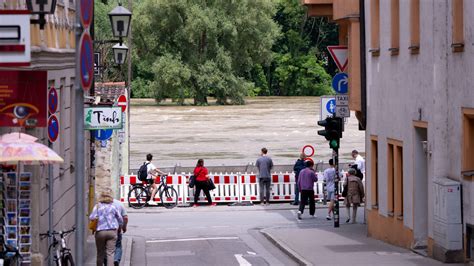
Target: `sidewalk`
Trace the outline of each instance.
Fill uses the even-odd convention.
[[[442,265],[442,263],[435,260],[418,255],[408,250],[393,246],[366,236],[367,229],[365,224],[342,224],[337,228],[328,225],[294,228],[277,228],[263,229],[261,231],[267,238],[284,252],[302,265],[349,265],[351,266],[362,265]]]
[[[131,261],[132,245],[133,239],[125,234],[122,237],[122,250],[123,248],[122,259],[120,265],[123,266],[129,266],[131,265]],[[93,237],[92,235],[87,238],[87,242],[85,250],[86,254],[86,261],[84,265],[87,266],[91,266],[96,265],[96,254],[97,256],[94,235]]]

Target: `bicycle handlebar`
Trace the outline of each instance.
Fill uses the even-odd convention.
[[[75,231],[76,229],[74,226],[72,229],[65,231],[58,231],[60,232],[56,231],[50,232],[49,231],[46,233],[41,233],[40,236],[45,237],[50,237],[56,235],[60,235],[62,237],[67,235]]]

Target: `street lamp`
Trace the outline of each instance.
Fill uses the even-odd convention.
[[[120,44],[118,43],[112,47],[114,56],[114,61],[116,64],[121,65],[125,62],[127,55],[128,51],[128,47],[123,44]]]
[[[108,13],[110,20],[112,28],[113,36],[120,39],[120,44],[122,44],[122,38],[124,38],[128,36],[131,17],[132,13],[127,9],[122,6],[120,2],[119,4],[120,5],[115,8],[109,13]]]
[[[31,23],[40,25],[40,29],[44,29],[44,25],[46,24],[45,15],[48,14],[54,14],[56,6],[56,0],[26,0],[27,7],[29,11],[33,14],[37,14],[39,15],[39,19],[33,19],[32,18]]]

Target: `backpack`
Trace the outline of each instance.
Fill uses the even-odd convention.
[[[139,167],[138,173],[137,175],[139,180],[141,181],[145,181],[147,179],[148,175],[147,166],[151,163],[143,163],[143,165]]]

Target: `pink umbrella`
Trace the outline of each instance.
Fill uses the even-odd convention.
[[[39,164],[43,165],[46,164],[63,163],[63,159],[51,149],[40,143],[36,142],[37,138],[33,136],[22,133],[11,133],[0,136],[0,163],[11,164],[23,163],[29,165]]]

